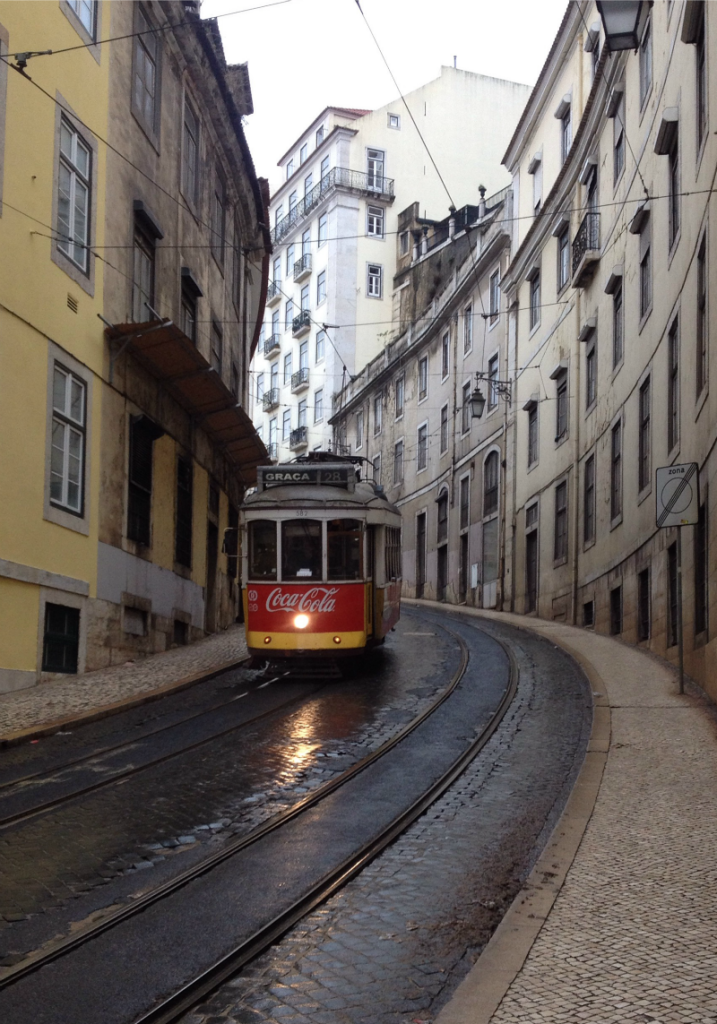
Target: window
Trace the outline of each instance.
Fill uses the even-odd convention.
[[[326,300],[326,278],[327,274],[326,270],[322,270],[317,276],[317,305],[319,305]]]
[[[300,166],[304,164],[307,158],[308,154],[308,143],[304,143],[300,149],[299,158],[299,162]]]
[[[708,349],[707,291],[706,282],[706,236],[703,235],[699,248],[697,258],[697,290],[696,333],[697,358],[696,367],[696,391],[698,397],[707,383],[708,373],[707,353]]]
[[[572,127],[571,106],[567,106],[569,107],[560,120],[561,122],[560,128],[561,148],[561,164],[564,164],[567,159],[572,143]]]
[[[294,313],[294,303],[291,299],[286,302],[285,309],[285,330],[291,330],[293,325]]]
[[[308,411],[307,399],[301,399],[298,405],[298,428],[307,427]]]
[[[308,339],[300,343],[299,352],[299,367],[302,371],[308,369],[309,364],[308,355]]]
[[[400,115],[388,113],[388,128],[396,130],[400,130]]]
[[[498,400],[498,394],[495,383],[498,378],[498,368],[499,358],[497,354],[490,358],[488,365],[488,391],[487,404],[489,410],[496,407]]]
[[[381,486],[381,455],[377,454],[372,460],[373,476],[373,481],[377,486]]]
[[[394,467],[393,480],[394,484],[397,484],[403,480],[403,460],[404,444],[403,440],[399,440],[394,447]]]
[[[677,544],[673,543],[668,549],[668,577],[667,600],[668,604],[667,613],[667,647],[674,646],[678,643],[678,618],[679,614],[678,595],[678,577]]]
[[[500,304],[500,274],[497,269],[490,277],[489,282],[489,315],[491,325],[498,320]]]
[[[622,586],[614,587],[610,592],[610,635],[620,635],[622,632]]]
[[[68,0],[69,6],[77,16],[79,20],[90,36],[95,40],[96,5],[95,0]]]
[[[417,470],[420,471],[426,469],[427,463],[428,437],[426,423],[418,428],[417,441]]]
[[[282,440],[287,443],[290,439],[291,429],[291,410],[284,410],[282,417]]]
[[[442,339],[441,360],[441,377],[442,381],[448,377],[450,368],[450,332],[446,331],[443,335]]]
[[[301,519],[297,520],[286,520],[281,523],[282,578],[284,581],[295,580],[301,581],[307,579],[322,580],[322,525],[320,521]]]
[[[639,392],[638,454],[638,492],[649,486],[651,480],[651,425],[650,421],[651,413],[650,379],[649,377],[641,384]]]
[[[330,157],[328,154],[321,160],[320,171],[322,181],[328,175],[330,166]]]
[[[640,270],[639,274],[640,284],[640,317],[645,317],[651,308],[652,302],[652,278],[651,255],[651,229],[650,216],[648,215],[640,234]]]
[[[613,370],[622,362],[624,350],[624,343],[623,296],[622,283],[618,283],[613,293],[612,325],[613,329]]]
[[[439,545],[448,540],[448,491],[441,491],[436,502],[438,506],[438,514],[436,518],[436,541]]]
[[[540,294],[541,290],[540,285],[540,272],[536,270],[530,280],[529,307],[529,322],[531,330],[537,326],[540,322],[540,310],[541,298]]]
[[[611,519],[614,520],[622,514],[622,424],[619,422],[613,426],[611,433],[611,484],[610,495]]]
[[[217,373],[221,374],[222,368],[223,346],[223,340],[221,331],[217,324],[213,322],[211,326],[210,339],[210,365]]]
[[[326,243],[328,236],[328,214],[324,213],[319,217],[318,226],[318,248],[322,247]]]
[[[383,179],[384,173],[384,151],[368,149],[367,154],[367,189],[379,192],[383,191],[384,183]]]
[[[651,21],[649,18],[643,32],[639,50],[639,71],[640,93],[640,108],[642,109],[649,94],[652,83],[652,44]]]
[[[596,498],[595,455],[593,454],[585,461],[584,476],[584,502],[583,515],[584,541],[586,545],[592,543],[595,539]]]
[[[543,170],[542,151],[537,154],[529,166],[528,173],[532,173],[530,169],[532,166],[533,188],[533,208],[536,215],[539,213],[542,203],[543,179]]]
[[[591,600],[583,604],[583,627],[590,628],[594,626],[594,601]]]
[[[146,17],[142,6],[135,4],[135,41],[134,46],[133,111],[140,121],[154,135],[157,131],[158,123],[159,75],[159,35],[152,28]],[[91,35],[94,31],[86,25]],[[93,8],[95,4],[85,4]]]
[[[441,454],[445,453],[448,449],[448,405],[446,404],[441,408],[440,431],[440,450]]]
[[[195,289],[192,286],[191,281],[188,275],[183,275],[181,289],[181,329],[186,336],[196,345],[197,302]]]
[[[323,143],[326,133],[325,126],[321,125],[316,131],[315,138],[315,145],[317,148]]]
[[[567,481],[562,481],[555,489],[555,510],[554,533],[554,561],[566,560],[568,553],[568,525],[567,502]]]
[[[189,101],[185,98],[184,111],[183,134],[183,174],[182,185],[184,196],[191,204],[196,206],[198,202],[199,192],[198,174],[199,170],[199,121]],[[277,220],[279,219],[281,207],[277,211]]]
[[[275,227],[279,225],[280,222],[283,218],[283,204],[279,204],[275,211]]]
[[[301,250],[302,258],[311,254],[311,231],[309,227],[302,233]]]
[[[493,451],[487,456],[484,465],[483,517],[497,513],[499,502],[499,455],[497,451]]]
[[[592,335],[586,346],[586,408],[590,409],[596,401],[597,395],[597,341],[595,332],[593,331]]]
[[[671,324],[668,335],[668,403],[667,414],[668,436],[668,453],[680,442],[680,411],[679,324],[677,316]]]
[[[309,309],[309,287],[306,283],[301,290],[301,297],[300,304],[302,312],[305,310]]]
[[[473,320],[472,305],[467,305],[464,311],[463,318],[463,354],[466,355],[472,350],[473,342]]]
[[[395,385],[396,407],[396,411],[395,415],[397,419],[402,418],[404,411],[405,383],[405,377],[403,374],[396,379]]]
[[[270,451],[275,458],[276,452],[278,429],[277,417],[273,417],[269,423],[269,445]]]
[[[405,256],[409,251],[409,233],[406,231],[399,233],[399,256]]]
[[[315,362],[318,363],[324,360],[325,337],[326,337],[325,331],[321,330],[317,332],[315,343]]]
[[[471,386],[470,382],[465,382],[462,388],[461,424],[461,433],[464,434],[470,430],[471,422],[471,408],[470,404],[471,390]]]
[[[380,395],[375,396],[373,404],[374,424],[374,436],[380,434],[382,427],[382,396]]]
[[[428,357],[422,357],[418,362],[418,397],[420,401],[427,397],[428,379]]]
[[[383,207],[367,206],[367,235],[379,238],[384,238],[384,211]]]
[[[193,483],[192,464],[189,459],[179,458],[177,462],[177,506],[174,542],[174,560],[189,570],[192,566],[192,497]]]
[[[154,317],[148,308],[154,305],[155,259],[155,240],[143,228],[137,217],[135,217],[132,281],[132,320],[136,323],[146,322]]]
[[[536,463],[538,459],[538,404],[535,400],[528,410],[528,465],[529,467]]]
[[[556,397],[556,442],[561,440],[567,436],[568,428],[568,376],[566,371],[562,371],[556,379],[557,388]]]
[[[52,672],[76,673],[78,669],[80,609],[47,602],[45,606],[42,670]]]
[[[699,151],[706,136],[707,128],[707,80],[705,34],[705,6],[703,2],[700,6],[699,17],[699,23],[696,30],[695,41],[696,81],[696,110],[697,150]]]
[[[282,277],[282,264],[281,257],[276,257],[273,262],[273,280],[278,289],[281,285]]]
[[[248,566],[249,578],[253,580],[277,580],[277,533],[276,522],[256,520],[248,523]]]
[[[272,390],[277,389],[279,385],[279,365],[278,361],[271,364],[270,371],[270,382]]]
[[[364,414],[362,409],[356,415],[356,449],[360,450],[363,444],[364,422]]]
[[[695,635],[707,630],[708,622],[708,541],[707,518],[707,504],[705,500],[699,507],[698,520],[694,530],[694,623]]]
[[[288,206],[289,214],[295,209],[298,203],[298,192],[295,190],[290,193],[288,202]]]
[[[669,182],[668,186],[669,232],[669,240],[670,248],[675,242],[680,230],[680,181],[679,158],[679,135],[676,136],[668,154],[668,168]]]
[[[385,534],[385,572],[387,580],[395,580],[400,578],[401,574],[401,532],[400,528],[392,527],[386,527]]]
[[[215,173],[211,212],[211,247],[213,255],[222,267],[224,263],[224,250],[226,238],[226,187],[222,176],[217,168]]]
[[[287,181],[293,174],[295,169],[294,163],[294,159],[292,158],[287,162],[286,169],[286,177]]]
[[[264,394],[265,386],[265,375],[263,372],[257,374],[256,383],[256,394],[257,402],[261,402]]]
[[[382,266],[369,263],[367,270],[368,279],[367,286],[367,293],[369,297],[382,298]]]
[[[647,568],[638,573],[637,583],[638,596],[637,623],[638,641],[644,641],[649,639],[650,635],[650,572]]]
[[[459,504],[460,508],[459,529],[467,529],[470,521],[470,476],[463,476],[460,481]]]
[[[161,433],[156,426],[144,416],[131,416],[129,427],[128,505],[127,510],[127,537],[146,546],[150,546],[151,505],[153,457],[153,442]]]
[[[80,516],[83,514],[86,423],[86,383],[59,364],[55,364],[53,374],[51,454],[50,461],[50,504]]]
[[[304,198],[306,199],[312,190],[313,186],[313,174],[309,173],[304,180]]]
[[[287,246],[286,255],[286,272],[287,280],[290,280],[293,274],[295,262],[295,246],[293,243]]]
[[[615,185],[620,178],[625,165],[625,115],[624,90],[620,95],[616,106],[613,121],[613,161],[614,183]]]
[[[278,309],[272,313],[272,336],[277,337],[280,331],[280,313]]]
[[[352,519],[332,519],[327,522],[327,564],[329,580],[360,580],[363,576],[363,533],[361,521]]]
[[[320,422],[323,418],[323,389],[319,389],[315,392],[314,399],[314,422]]]
[[[558,281],[558,294],[568,284],[570,271],[570,252],[569,229],[567,225],[559,235],[557,240],[558,248],[558,271],[557,275]]]
[[[90,239],[90,206],[91,150],[71,124],[63,117],[60,122],[60,156],[58,186],[58,248],[86,274],[88,266],[88,247]]]
[[[288,352],[284,357],[283,368],[283,384],[286,386],[290,384],[293,370],[292,363],[292,352]]]

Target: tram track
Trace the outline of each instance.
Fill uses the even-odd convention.
[[[500,723],[514,695],[517,684],[517,671],[511,651],[498,639],[487,638],[501,648],[509,668],[507,682],[499,702],[477,735],[433,782],[377,833],[335,864],[301,895],[215,962],[207,966],[169,996],[136,1018],[137,1024],[158,1024],[176,1020],[190,1007],[269,945],[313,908],[331,896],[393,840],[452,784],[488,740]],[[103,918],[81,929],[47,949],[37,952],[3,973],[0,979],[0,993],[9,992],[43,968],[53,969],[66,957],[89,946],[122,924],[135,921],[192,883],[204,878],[245,851],[295,822],[379,761],[431,719],[449,700],[463,679],[469,662],[469,652],[465,640],[432,617],[418,616],[447,632],[455,640],[460,653],[460,662],[448,686],[430,706],[377,749],[245,837],[231,841],[196,865]],[[488,636],[477,627],[470,625],[469,631]],[[0,1012],[3,1000],[0,994]]]

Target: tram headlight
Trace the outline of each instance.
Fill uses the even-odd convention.
[[[334,636],[333,638],[333,642],[336,644],[340,644],[341,642],[341,637],[339,636]]]
[[[294,619],[294,624],[296,628],[300,629],[304,629],[308,626],[309,622],[309,617],[304,614],[298,614]]]
[[[264,644],[268,644],[271,643],[271,636],[266,636],[264,639]]]

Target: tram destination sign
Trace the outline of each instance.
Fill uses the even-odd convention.
[[[688,463],[658,468],[656,472],[656,520],[658,528],[666,528],[676,526],[694,525],[698,522],[699,508],[699,476],[697,463]]]
[[[260,490],[272,487],[289,485],[300,486],[333,486],[353,490],[355,485],[356,475],[354,466],[350,464],[346,465],[328,464],[317,466],[292,464],[286,465],[257,467],[257,483]]]

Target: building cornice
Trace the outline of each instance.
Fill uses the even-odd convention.
[[[358,133],[358,129],[354,129],[347,126],[336,125],[326,137],[323,141],[321,145],[312,152],[311,157],[313,158],[329,148],[329,143],[333,141],[335,137],[343,133],[348,137],[354,136]],[[301,178],[300,171],[306,167],[306,163],[298,166],[293,173],[290,178],[286,179],[276,190],[270,199],[272,207],[281,195],[282,197],[285,190]]]

